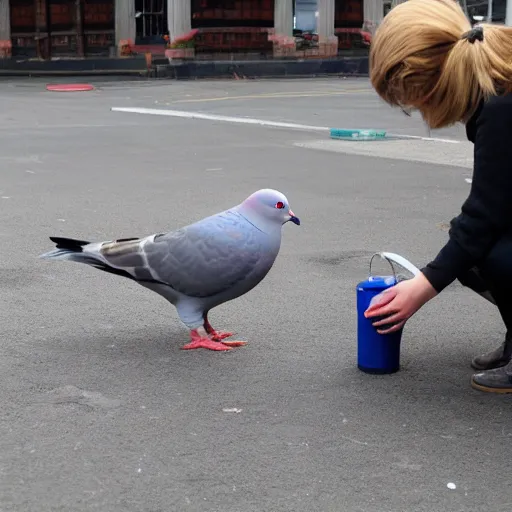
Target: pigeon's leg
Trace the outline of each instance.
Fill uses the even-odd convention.
[[[216,331],[211,325],[208,320],[207,316],[207,312],[203,315],[204,321],[203,327],[208,334],[211,339],[216,342],[221,342],[225,345],[231,347],[237,347],[246,345],[247,342],[241,341],[222,341],[226,338],[229,338],[235,334],[231,332]]]
[[[183,322],[190,330],[191,341],[182,347],[183,350],[189,350],[201,348],[217,351],[224,351],[231,350],[230,347],[218,341],[211,339],[203,325],[204,321],[204,309],[201,303],[197,301],[186,299],[182,299],[176,303],[176,308],[180,318]]]
[[[205,313],[201,303],[197,301],[187,299],[183,299],[176,303],[176,308],[181,320],[190,330],[191,341],[182,347],[183,350],[189,350],[201,348],[217,351],[224,351],[231,350],[231,344],[224,344],[223,342],[212,339],[203,325],[205,321]]]
[[[204,313],[203,317],[204,321],[203,326],[206,331],[210,337],[212,339],[216,341],[220,341],[226,338],[229,338],[235,334],[231,332],[216,331],[209,322],[207,317],[208,313]]]

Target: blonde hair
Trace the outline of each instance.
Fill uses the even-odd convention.
[[[512,27],[482,24],[483,40],[467,39],[467,33],[473,28],[456,0],[407,0],[390,11],[379,26],[373,39],[370,54],[370,77],[372,85],[380,96],[391,105],[418,109],[430,128],[440,128],[459,122],[466,122],[483,99],[512,90]]]

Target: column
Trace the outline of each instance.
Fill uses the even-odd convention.
[[[119,45],[119,42],[129,40],[133,44],[135,43],[136,33],[135,4],[135,0],[115,0],[115,37],[116,45]]]
[[[384,4],[383,0],[364,0],[364,21],[363,28],[369,32],[373,34],[375,30],[383,19],[384,11]]]
[[[35,12],[35,21],[36,49],[38,58],[46,60],[50,59],[52,50],[50,29],[48,21],[47,11],[48,7],[46,0],[35,0],[34,4]]]
[[[76,39],[77,55],[82,58],[85,56],[85,43],[84,36],[83,13],[84,4],[83,0],[75,0],[75,18],[76,26],[75,24],[76,32]]]
[[[505,25],[510,26],[512,25],[512,0],[506,0],[506,10],[505,21]]]
[[[10,5],[9,7],[10,1],[8,0],[0,0],[0,41],[6,41],[11,39],[10,26]]]
[[[168,10],[168,22],[170,41],[190,31],[191,29],[191,19],[192,15],[191,10],[191,0],[167,0]]]
[[[9,0],[0,0],[0,59],[5,58],[9,58],[11,55],[11,51],[12,47],[11,43],[10,18],[10,13]]]
[[[336,0],[317,0],[318,15],[317,22],[317,29],[319,41],[319,58],[331,58],[336,56],[338,52],[338,38],[334,35],[335,25],[335,6]]]
[[[317,0],[318,11],[317,26],[317,30],[320,42],[328,40],[334,36],[335,12],[335,0]]]
[[[293,6],[294,0],[275,0],[274,5],[274,24],[275,34],[278,35],[293,36]]]

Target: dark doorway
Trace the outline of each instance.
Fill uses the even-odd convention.
[[[136,22],[136,44],[140,45],[159,44],[163,43],[162,36],[168,33],[167,4],[167,0],[135,0]]]
[[[274,0],[192,0],[192,28],[246,27],[269,28],[273,28],[274,8]]]
[[[364,13],[363,0],[335,0],[335,28],[361,28],[364,22]]]

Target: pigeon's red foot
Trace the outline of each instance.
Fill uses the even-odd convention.
[[[210,338],[215,341],[221,341],[234,335],[234,333],[230,332],[225,332],[212,330],[212,331],[208,333]]]
[[[209,336],[213,341],[220,342],[229,347],[238,347],[243,346],[248,343],[244,341],[221,341],[234,335],[234,333],[228,332],[216,331],[213,329],[209,332]]]
[[[245,341],[241,341],[237,340],[235,341],[222,341],[221,343],[229,347],[239,347],[244,346],[248,343]]]
[[[180,348],[183,350],[191,350],[201,348],[216,351],[227,351],[232,349],[232,347],[240,347],[247,343],[243,341],[237,341],[223,342],[211,337],[213,335],[206,336],[203,330],[203,336],[196,329],[191,332],[191,342]],[[215,333],[220,335],[225,334],[232,335],[231,333]]]
[[[207,337],[203,338],[199,337],[194,337],[191,342],[181,347],[182,350],[191,350],[200,348],[204,348],[209,350],[218,351],[227,351],[232,349],[222,343],[214,341]]]
[[[211,336],[202,335],[196,330],[191,332],[191,342],[183,346],[181,350],[190,350],[194,349],[203,348],[210,350],[217,351],[226,351],[231,350],[232,347],[237,347],[242,346],[246,344],[246,342],[240,341],[223,342],[219,339]],[[215,333],[220,335],[222,334],[226,334],[233,335],[230,333]]]
[[[204,328],[211,340],[218,342],[222,342],[225,345],[231,347],[238,347],[243,346],[248,343],[244,341],[221,341],[227,338],[232,337],[235,333],[229,332],[216,331],[209,322],[206,315],[204,318]]]

